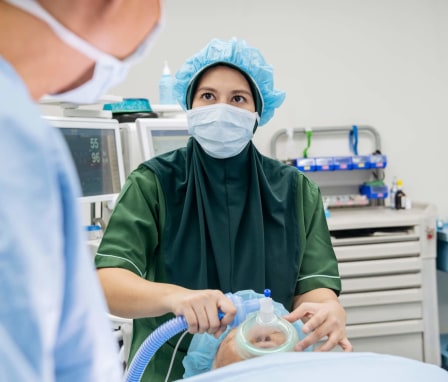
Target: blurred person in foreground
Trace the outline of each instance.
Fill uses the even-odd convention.
[[[0,374],[5,381],[51,381],[78,382],[120,381],[122,377],[117,348],[107,316],[107,307],[84,240],[77,200],[80,188],[71,157],[60,132],[43,121],[36,101],[48,94],[61,101],[77,103],[92,103],[125,77],[129,67],[146,52],[160,24],[162,0],[2,0],[0,6],[0,122]]]

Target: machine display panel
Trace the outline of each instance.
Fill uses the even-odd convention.
[[[105,120],[65,118],[61,119],[53,118],[48,121],[61,131],[71,153],[78,175],[82,191],[81,201],[95,203],[95,202],[112,200],[118,195],[124,182],[124,176],[121,141],[118,123],[114,120]]]
[[[140,138],[144,160],[146,160],[158,155],[174,150],[178,148],[185,147],[190,137],[186,119],[182,118],[150,118],[146,119],[137,119],[136,122],[137,130]]]

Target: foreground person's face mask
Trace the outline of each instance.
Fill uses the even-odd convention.
[[[123,60],[120,60],[98,49],[86,41],[82,39],[66,28],[50,14],[35,0],[5,0],[10,4],[23,10],[33,15],[48,24],[58,37],[68,45],[77,50],[94,61],[95,65],[94,72],[91,79],[74,89],[61,93],[51,95],[53,99],[63,102],[67,102],[79,104],[89,104],[94,103],[111,88],[124,80],[131,65],[139,61],[148,52],[157,33],[161,27],[160,21],[139,47],[136,49],[132,55]]]
[[[255,125],[259,121],[259,117],[257,113],[226,104],[215,104],[213,105],[198,107],[187,111],[187,117],[189,129],[189,133],[195,138],[207,154],[212,157],[220,159],[229,158],[238,155],[246,146],[252,138]]]

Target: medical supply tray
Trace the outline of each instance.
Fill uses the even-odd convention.
[[[354,125],[341,126],[315,127],[282,129],[277,131],[271,138],[271,156],[295,167],[319,185],[326,208],[362,206],[383,206],[388,195],[388,187],[383,183],[384,177],[384,170],[387,165],[387,156],[381,152],[381,139],[377,130],[371,126],[356,126],[360,143],[364,154],[358,153],[358,149],[354,150],[347,145],[347,140],[355,126]],[[282,144],[290,150],[296,144],[298,156],[294,157],[294,152],[288,153],[282,149]],[[306,139],[308,144],[301,157],[299,147]],[[287,158],[277,158],[277,151],[281,152]],[[311,132],[315,144],[311,145]],[[290,138],[294,140],[291,146]]]

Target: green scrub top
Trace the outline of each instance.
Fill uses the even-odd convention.
[[[97,268],[122,267],[152,281],[170,283],[193,289],[219,289],[225,293],[249,289],[262,293],[265,288],[271,289],[273,298],[290,309],[295,296],[317,288],[329,288],[339,294],[340,284],[337,262],[331,243],[319,188],[303,174],[294,168],[260,154],[251,142],[235,157],[218,160],[207,155],[192,137],[186,147],[154,158],[141,165],[129,177],[120,195],[95,259]],[[162,346],[145,371],[142,381],[164,381],[179,334]],[[162,317],[135,319],[130,358],[149,334],[173,315],[169,314]],[[189,335],[182,342],[177,353],[170,380],[181,379],[183,372],[182,361],[191,339]]]

